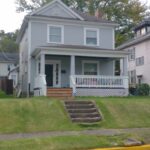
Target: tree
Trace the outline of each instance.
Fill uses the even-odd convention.
[[[133,31],[132,33],[133,28],[136,25],[142,20],[144,19],[147,14],[148,7],[144,4],[141,3],[140,0],[61,0],[69,6],[73,7],[81,11],[89,13],[90,15],[94,15],[95,13],[95,11],[99,11],[103,16],[103,18],[105,18],[109,20],[114,21],[120,25],[116,30],[116,44],[117,46],[121,44],[125,41],[133,37]],[[16,0],[17,6],[17,11],[21,12],[24,11],[33,11],[33,10],[42,6],[51,1],[52,0]]]
[[[16,39],[18,31],[17,29],[13,34],[13,32],[5,33],[2,29],[0,32],[0,51],[7,52],[17,52],[18,50],[18,45],[16,43]]]

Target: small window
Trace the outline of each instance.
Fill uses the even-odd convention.
[[[130,49],[128,50],[130,54],[129,55],[129,61],[135,60],[135,48]]]
[[[137,58],[136,59],[136,66],[140,66],[144,65],[144,56]]]
[[[89,61],[84,61],[83,64],[83,74],[86,75],[98,75],[98,62],[91,62],[93,61],[89,62],[91,61],[87,62]]]
[[[98,46],[99,44],[99,34],[97,33],[99,33],[98,29],[85,29],[85,44],[84,42],[85,45],[94,46]]]
[[[53,26],[49,25],[48,28],[48,42],[51,43],[58,43],[63,44],[63,27],[61,26]]]

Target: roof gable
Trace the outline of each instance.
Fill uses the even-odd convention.
[[[54,16],[58,17],[67,18],[71,18],[75,19],[84,20],[82,17],[71,9],[62,2],[60,1],[62,0],[56,0],[52,1],[52,2],[48,4],[43,7],[42,7],[35,11],[30,14],[31,15],[38,15],[49,16],[56,17]]]

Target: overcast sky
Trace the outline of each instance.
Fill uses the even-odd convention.
[[[15,30],[20,28],[22,21],[24,17],[25,13],[16,13],[16,8],[15,1],[17,0],[0,0],[0,30],[4,30],[6,32],[10,32],[15,31]],[[146,2],[150,4],[150,0],[141,0],[142,2]]]

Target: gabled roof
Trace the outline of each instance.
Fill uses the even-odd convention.
[[[53,0],[53,1],[42,7],[38,9],[31,13],[30,14],[30,15],[34,15],[38,14],[43,11],[47,9],[52,5],[55,3],[59,3],[62,7],[64,7],[67,12],[72,16],[77,18],[81,20],[84,20],[84,18],[83,18],[78,14],[75,12],[61,1],[62,0]]]
[[[15,62],[13,63],[19,62],[19,54],[17,53],[12,53],[4,52],[0,52],[0,62]]]

